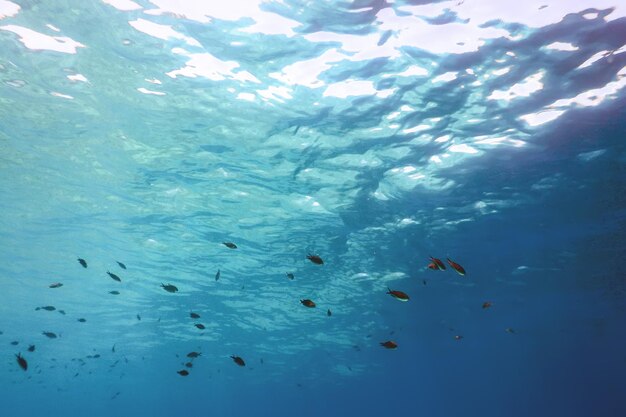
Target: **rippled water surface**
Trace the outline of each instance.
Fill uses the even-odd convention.
[[[80,1],[0,0],[0,399],[3,416],[384,416],[626,416],[626,334],[626,282],[623,269],[626,227],[626,5],[617,0],[292,1],[92,0]],[[408,294],[407,303],[393,298],[391,290]],[[465,268],[466,275],[456,273],[447,258]],[[446,271],[431,264],[430,256],[442,259]],[[306,255],[318,255],[324,264],[313,263]],[[312,300],[317,307],[308,309],[300,300]],[[395,350],[380,345],[392,340]],[[230,356],[243,358],[241,367]]]

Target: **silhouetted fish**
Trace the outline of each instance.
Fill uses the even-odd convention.
[[[195,325],[195,327],[197,327],[199,329],[204,330],[205,328],[205,326],[203,324],[197,323],[193,325]]]
[[[53,311],[57,309],[53,306],[45,306],[43,307],[38,307],[34,310],[39,311],[41,309],[48,311]]]
[[[221,275],[220,269],[219,268],[215,276],[215,281],[218,281],[220,279],[220,275]]]
[[[240,357],[239,356],[231,355],[231,357],[236,364],[243,367],[245,364],[244,360]]]
[[[484,309],[488,308],[492,306],[492,303],[487,301],[482,304],[482,308]]]
[[[26,349],[30,352],[34,352],[35,350],[35,345],[29,345],[28,349]]]
[[[21,356],[21,352],[14,356],[16,356],[16,359],[19,366],[25,371],[28,369],[28,364],[26,360]]]
[[[165,289],[167,291],[171,293],[174,293],[178,291],[178,289],[176,286],[169,284],[166,285],[162,284],[161,283],[161,287]]]
[[[111,291],[109,291],[110,294],[115,295],[119,295],[120,293],[119,291],[115,290]]]
[[[328,309],[327,312],[327,316],[330,316],[328,317],[332,316],[332,313],[330,309]]]
[[[309,308],[313,308],[317,306],[316,305],[312,300],[308,299],[300,300],[300,302],[305,306]]]
[[[193,363],[192,362],[189,362],[185,363],[185,365],[187,368],[191,368],[193,367]]]
[[[63,315],[66,315],[66,312],[63,310],[58,310],[59,313]]]
[[[52,339],[57,338],[57,336],[56,334],[52,332],[48,332],[45,331],[41,333],[47,337]]]
[[[309,254],[307,255],[307,259],[308,259],[315,264],[321,265],[324,264],[324,263],[321,257],[317,255],[313,254]]]
[[[78,258],[78,262],[85,268],[87,268],[87,263],[84,259],[80,258]]]
[[[77,320],[77,321],[82,323],[86,322],[86,319],[84,318],[80,318],[78,319]]]
[[[62,285],[64,284],[56,282],[58,283],[53,283],[49,285],[49,288],[58,288],[64,286]]]
[[[389,294],[393,297],[401,301],[405,302],[409,300],[409,296],[405,293],[401,291],[397,290],[392,290],[388,288],[388,290],[387,294]]]
[[[232,242],[222,242],[224,245],[231,249],[237,249],[237,245]]]
[[[116,281],[121,282],[121,278],[115,274],[108,271],[107,272],[107,273],[112,279]]]
[[[15,346],[19,344],[19,341],[12,341],[10,344]]]
[[[119,266],[123,269],[125,270],[127,269],[125,265],[125,264],[122,263],[118,261],[116,261]]]
[[[196,358],[202,355],[201,354],[201,353],[193,351],[191,352],[189,352],[186,356],[190,358]]]
[[[294,278],[294,274],[292,273],[286,273],[287,278],[291,280],[295,279]]]
[[[184,370],[177,371],[178,374],[182,376],[188,376],[189,374],[189,372],[188,371],[183,369]]]
[[[388,349],[395,349],[399,346],[395,342],[390,340],[390,341],[381,342],[380,345]]]
[[[136,316],[136,317],[138,321],[141,321],[141,317],[138,313]]]
[[[200,318],[200,315],[199,314],[194,312],[190,312],[190,317],[196,319]]]

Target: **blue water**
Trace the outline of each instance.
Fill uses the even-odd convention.
[[[346,2],[256,1],[214,2],[159,0],[72,1],[0,0],[0,399],[2,416],[510,416],[626,416],[626,282],[623,269],[626,227],[626,5],[614,0],[582,1],[362,1]],[[430,256],[443,259],[446,271],[429,269]],[[411,299],[401,303],[386,292],[403,290]],[[467,275],[456,274],[445,258],[461,264]],[[322,257],[323,266],[307,260],[309,253]],[[19,352],[29,364],[24,371],[15,358]],[[242,357],[246,366],[237,366],[230,355]],[[385,341],[395,341],[398,349],[384,349]],[[161,284],[177,286],[175,294],[165,291]],[[316,308],[304,307],[303,299],[314,300]]]

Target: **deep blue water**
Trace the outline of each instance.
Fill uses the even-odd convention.
[[[0,1],[0,416],[481,416],[626,416],[626,280],[623,269],[626,229],[626,6],[615,0],[579,1],[385,1],[323,2],[238,0],[233,2],[156,1]],[[444,260],[446,271],[429,269],[430,255]],[[386,293],[391,289],[408,293],[409,302],[400,302]],[[461,264],[467,275],[456,274],[445,258]],[[321,256],[323,266],[306,259],[309,253]],[[179,291],[170,294],[160,285],[173,284]],[[17,353],[27,361],[27,371],[18,365]],[[229,356],[241,356],[246,366],[238,366]],[[384,349],[385,341],[395,341],[398,349]],[[304,307],[303,299],[314,300],[316,308]]]

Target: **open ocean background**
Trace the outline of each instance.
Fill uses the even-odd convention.
[[[91,0],[79,1],[0,0],[0,416],[191,416],[465,416],[626,416],[626,3],[616,0],[294,1]],[[429,269],[430,256],[461,263],[467,274]],[[387,294],[388,288],[409,294],[405,304]],[[16,362],[18,352],[29,363],[26,372]],[[307,254],[320,255],[323,266],[308,261]],[[390,339],[399,345],[394,351],[379,344]],[[179,292],[169,293],[160,284],[174,284]],[[243,357],[245,367],[235,364],[230,355]],[[305,308],[302,299],[312,299],[318,307]]]

